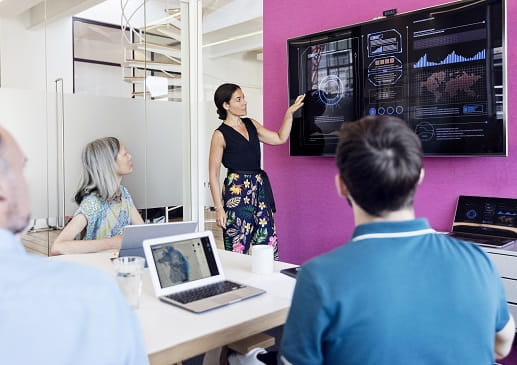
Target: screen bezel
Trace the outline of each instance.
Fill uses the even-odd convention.
[[[293,85],[299,86],[296,80],[299,70],[292,72],[291,67],[292,62],[291,48],[302,42],[329,42],[340,39],[359,27],[371,25],[391,19],[413,16],[420,12],[426,12],[477,3],[477,0],[460,0],[435,6],[420,8],[409,12],[401,13],[392,17],[371,20],[357,23],[334,29],[322,31],[293,38],[287,39],[287,53],[288,57],[287,66],[289,105],[293,102],[299,91],[293,89]],[[453,151],[431,152],[424,149],[424,156],[431,157],[468,157],[483,156],[506,157],[508,153],[508,106],[507,53],[507,7],[506,0],[495,0],[501,3],[502,11],[501,37],[502,47],[502,70],[503,112],[502,119],[495,119],[503,124],[497,130],[497,152],[472,151],[462,152]],[[298,111],[295,115],[290,141],[290,156],[335,156],[335,149],[329,151],[325,146],[312,146],[303,141],[301,135],[303,129],[301,111]],[[492,81],[490,97],[495,98]],[[484,7],[495,1],[484,0]]]
[[[217,250],[212,231],[202,231],[204,232],[191,233],[180,235],[144,240],[143,245],[151,279],[155,293],[157,297],[164,296],[191,289],[204,285],[210,285],[224,280],[225,278],[223,269]],[[218,273],[218,274],[205,278],[168,287],[162,288],[157,272],[152,251],[152,246],[166,244],[166,243],[190,240],[204,238],[202,237],[207,237],[210,243],[210,247],[214,258]]]

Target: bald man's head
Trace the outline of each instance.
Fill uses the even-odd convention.
[[[30,217],[28,191],[26,182],[23,171],[24,169],[26,158],[19,146],[8,131],[0,126],[0,227],[9,230],[15,234],[23,232],[27,225]]]

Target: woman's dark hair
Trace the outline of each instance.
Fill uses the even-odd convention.
[[[403,120],[392,116],[369,116],[352,123],[345,123],[341,129],[341,136],[336,155],[336,163],[341,177],[345,183],[351,196],[358,205],[369,214],[378,217],[393,211],[412,206],[417,184],[419,180],[422,167],[423,154],[420,139],[408,126]]]
[[[234,92],[240,88],[238,85],[230,83],[226,83],[219,86],[216,90],[214,94],[214,101],[217,108],[218,118],[224,121],[227,117],[227,112],[223,106],[224,102],[229,103]]]

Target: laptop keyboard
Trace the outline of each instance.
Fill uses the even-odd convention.
[[[168,298],[184,304],[190,303],[199,300],[207,298],[241,288],[244,286],[230,281],[221,282],[193,289],[165,296]]]

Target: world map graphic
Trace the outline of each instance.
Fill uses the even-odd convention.
[[[441,71],[430,74],[426,80],[420,82],[420,88],[422,88],[424,93],[429,92],[434,96],[434,102],[437,103],[445,99],[464,98],[475,100],[479,95],[476,89],[476,82],[483,77],[475,73],[469,73],[465,71],[459,71],[451,72]]]

